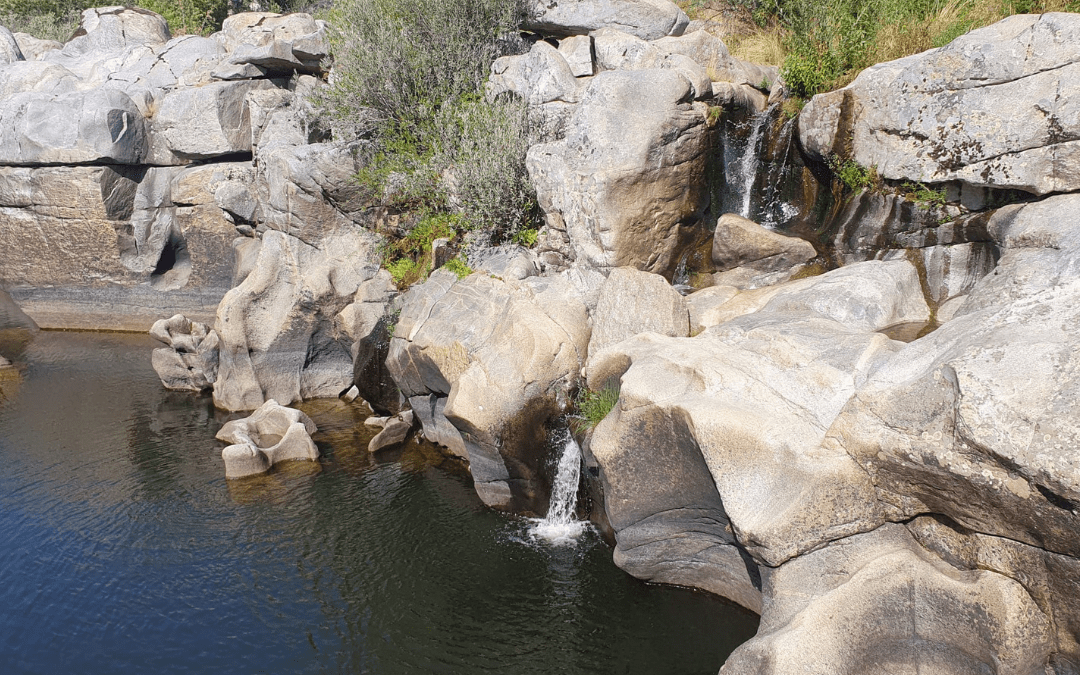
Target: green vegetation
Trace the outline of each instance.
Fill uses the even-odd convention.
[[[988,25],[1012,14],[1058,11],[1080,11],[1080,0],[682,0],[678,3],[692,17],[725,23],[725,39],[735,56],[760,63],[779,65],[789,92],[804,98],[848,84],[863,69],[871,65],[942,46],[970,30]]]
[[[585,389],[580,390],[576,399],[577,413],[574,422],[577,432],[582,433],[592,429],[601,422],[614,407],[619,398],[619,389],[616,385],[610,384],[595,392]]]
[[[923,206],[945,206],[946,202],[946,195],[944,189],[933,189],[920,182],[906,182],[900,187],[906,197]]]
[[[466,263],[460,256],[448,261],[443,267],[445,269],[456,274],[460,280],[461,279],[473,273],[474,270]]]
[[[453,241],[459,236],[462,219],[459,215],[443,213],[428,213],[419,218],[404,237],[386,242],[382,251],[386,269],[390,272],[396,285],[403,288],[426,279],[431,266],[432,246],[435,240],[443,238]]]
[[[880,181],[876,167],[864,167],[850,159],[842,159],[836,155],[831,155],[828,159],[828,165],[839,182],[852,192],[856,192],[876,186]]]
[[[799,115],[807,103],[806,99],[796,97],[792,97],[784,100],[781,105],[781,109],[786,119],[790,120]]]
[[[511,242],[527,248],[531,248],[536,245],[539,233],[538,229],[532,228],[519,230],[513,237]]]
[[[25,32],[42,39],[67,41],[77,27],[83,9],[106,6],[99,0],[0,0],[0,23],[14,32]],[[206,35],[219,30],[229,8],[229,0],[139,0],[128,6],[138,6],[161,14],[168,22],[171,32],[175,35],[196,33]]]
[[[706,125],[711,128],[716,126],[721,120],[723,116],[724,110],[722,106],[709,106],[706,115]]]
[[[487,101],[481,96],[491,63],[509,50],[523,11],[521,0],[340,0],[330,14],[336,74],[320,102],[338,137],[352,136],[370,141],[365,168],[356,176],[371,200],[421,220],[452,216],[454,232],[478,231],[494,242],[515,240],[538,227],[539,210],[524,162],[531,132],[525,104],[514,101]],[[401,255],[386,257],[405,280],[418,276],[418,270],[405,270]],[[417,255],[399,251],[416,263]]]

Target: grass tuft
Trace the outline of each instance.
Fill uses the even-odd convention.
[[[596,392],[585,389],[580,390],[576,400],[577,414],[574,419],[575,429],[578,433],[583,433],[596,427],[608,414],[615,406],[619,398],[619,388],[615,385],[609,385]]]

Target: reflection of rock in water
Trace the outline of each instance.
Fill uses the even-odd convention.
[[[34,333],[38,331],[37,325],[14,302],[6,292],[0,289],[0,369],[4,368],[4,361],[16,361],[22,356]]]
[[[0,357],[0,405],[16,397],[21,383],[21,375],[18,370],[2,357]]]

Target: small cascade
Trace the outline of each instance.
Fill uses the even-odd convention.
[[[747,218],[752,218],[751,209],[755,183],[758,177],[761,153],[760,148],[769,121],[768,111],[752,115],[748,122],[751,128],[750,135],[738,160],[731,165],[731,170],[728,174],[728,182],[736,189],[739,196],[738,215]]]
[[[566,437],[559,460],[547,515],[544,519],[537,519],[532,529],[533,536],[561,546],[574,543],[579,535],[585,530],[587,523],[576,519],[575,514],[582,458],[581,449],[568,430],[565,431]]]

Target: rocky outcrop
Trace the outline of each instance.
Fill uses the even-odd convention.
[[[707,195],[704,183],[708,144],[704,107],[694,105],[691,85],[680,73],[671,70],[609,71],[593,77],[567,127],[566,139],[531,147],[526,161],[549,230],[541,248],[551,252],[544,262],[559,265],[573,261],[605,271],[625,265],[671,277],[705,210]]]
[[[796,237],[783,235],[735,214],[724,214],[719,220],[714,231],[711,254],[713,263],[719,272],[714,276],[714,283],[742,288],[756,288],[786,281],[803,268],[803,264],[817,256],[816,248],[807,241]]]
[[[327,53],[324,24],[307,15],[239,14],[229,18],[222,32],[209,37],[187,35],[173,38],[161,16],[138,8],[113,7],[87,10],[75,37],[59,49],[23,39],[35,59],[12,58],[0,70],[0,283],[44,327],[146,331],[159,317],[180,313],[200,323],[212,323],[216,306],[235,280],[233,239],[252,234],[264,211],[275,218],[282,212],[276,203],[264,209],[270,195],[288,197],[287,189],[260,189],[266,174],[255,172],[250,158],[258,145],[305,145],[318,138],[318,133],[292,133],[292,127],[303,126],[300,100],[319,83],[296,73],[319,73]],[[331,222],[335,208],[327,205],[319,215]],[[268,159],[267,171],[274,175],[278,164]],[[281,102],[267,109],[267,100],[276,96]]]
[[[1038,195],[1080,189],[1080,128],[1076,120],[1073,80],[1080,71],[1080,55],[1076,38],[1080,31],[1080,15],[1051,13],[1013,16],[991,26],[967,33],[944,47],[866,69],[846,88],[814,97],[800,116],[799,131],[804,148],[820,157],[836,152],[865,166],[875,166],[882,177],[927,182],[962,181],[966,185],[1021,189]]]
[[[651,40],[671,35],[681,35],[689,23],[688,16],[674,4],[668,0],[560,0],[556,2],[549,0],[533,0],[527,8],[527,17],[523,27],[554,35],[582,35],[606,27],[613,27],[647,40]]]
[[[683,298],[663,277],[631,268],[618,268],[613,270],[600,288],[599,300],[592,316],[593,329],[588,347],[588,354],[598,354],[602,349],[644,332],[651,332],[672,337],[687,337],[689,333],[689,315]]]
[[[246,418],[225,423],[215,437],[230,444],[221,453],[225,463],[227,479],[237,479],[266,472],[276,463],[288,460],[317,460],[319,453],[310,436],[318,430],[309,417],[300,411],[282,406],[272,399],[267,401]]]
[[[476,273],[460,280],[452,272],[436,271],[426,283],[407,292],[390,346],[387,367],[423,426],[426,437],[467,458],[479,497],[491,507],[543,513],[546,509],[551,477],[543,473],[547,421],[566,412],[584,362],[591,329],[588,317],[587,301],[572,275],[503,280]]]
[[[250,410],[271,399],[290,403],[313,397],[337,396],[353,385],[353,360],[351,339],[335,327],[335,317],[353,302],[362,284],[375,277],[379,267],[373,264],[378,237],[361,227],[341,228],[313,246],[274,229],[264,232],[254,266],[245,279],[225,295],[218,308],[215,330],[220,340],[220,364],[214,392],[215,405],[228,410]]]

